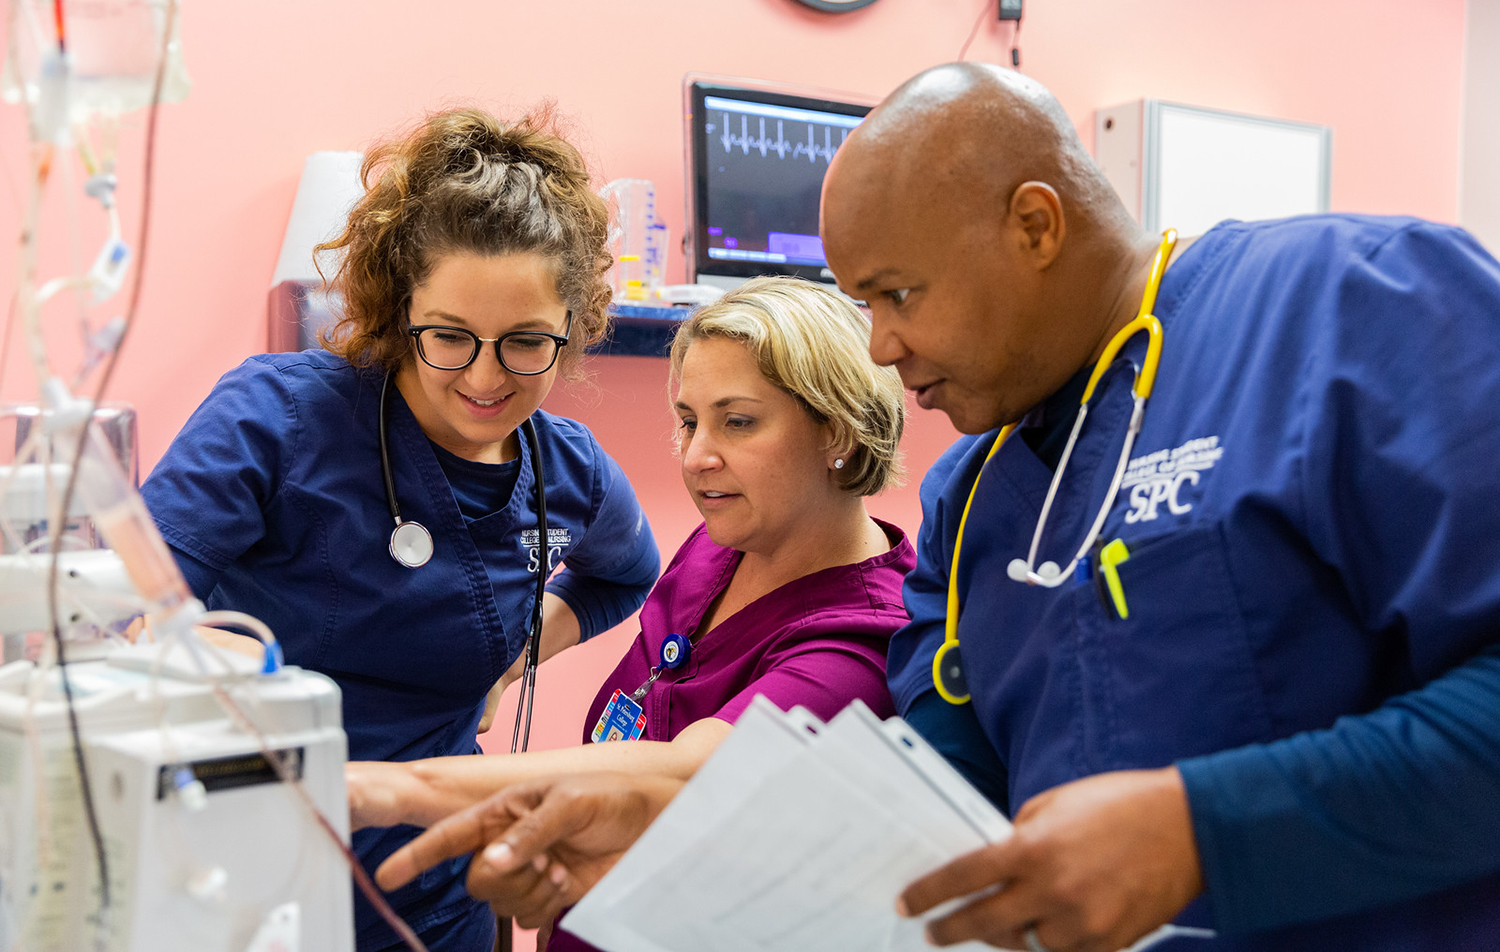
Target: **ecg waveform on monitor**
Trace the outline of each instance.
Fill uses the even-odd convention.
[[[800,127],[806,126],[806,140],[791,141],[786,137],[785,120],[773,119],[774,130],[769,128],[766,117],[757,117],[753,125],[748,115],[738,114],[739,132],[735,134],[730,112],[722,114],[721,132],[718,138],[727,154],[738,148],[745,156],[756,151],[762,158],[773,154],[782,159],[806,157],[810,163],[821,159],[827,164],[847,138],[850,129],[837,128],[839,135],[834,142],[834,127],[813,123],[792,123],[795,132],[800,132]],[[821,142],[818,133],[821,129]]]

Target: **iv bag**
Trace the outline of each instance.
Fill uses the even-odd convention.
[[[149,105],[168,18],[169,0],[92,0],[64,5],[63,43],[67,67],[67,121],[74,125],[98,116],[117,116]],[[50,74],[56,67],[59,45],[53,0],[9,0],[13,38],[0,79],[0,93],[6,102],[36,105],[43,97]],[[167,58],[161,102],[176,102],[185,98],[191,86],[182,60],[180,38],[180,3],[166,50]]]

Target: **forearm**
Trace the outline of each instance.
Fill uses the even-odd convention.
[[[593,744],[524,754],[435,758],[406,764],[399,799],[400,817],[391,821],[427,826],[519,782],[575,773],[609,771],[684,779],[691,777],[731,729],[728,723],[712,718],[691,725],[672,742],[632,741]]]
[[[543,624],[538,665],[570,647],[577,645],[581,639],[580,623],[572,608],[561,598],[549,592],[543,597]]]
[[[1237,932],[1272,927],[1352,912],[1449,888],[1500,868],[1500,752],[1500,649],[1493,648],[1420,689],[1395,698],[1366,715],[1342,718],[1328,730],[1300,734],[1282,741],[1190,759],[1178,764],[1188,793],[1208,893],[1220,929]]]

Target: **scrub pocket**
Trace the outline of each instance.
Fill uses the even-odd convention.
[[[1130,616],[1121,619],[1098,595],[1093,584],[1081,583],[1074,589],[1087,767],[1094,771],[1162,767],[1182,758],[1272,739],[1270,718],[1249,645],[1246,626],[1227,567],[1226,546],[1223,530],[1215,524],[1186,527],[1166,535],[1126,540],[1130,558],[1116,566]]]

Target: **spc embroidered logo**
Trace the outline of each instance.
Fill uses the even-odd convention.
[[[563,557],[572,542],[570,530],[566,527],[548,528],[548,572],[552,571]],[[535,572],[538,566],[539,550],[539,529],[534,528],[523,530],[520,537],[521,546],[528,548],[528,557],[527,572]]]
[[[1185,487],[1197,487],[1202,473],[1212,468],[1224,453],[1217,436],[1192,439],[1172,450],[1164,449],[1130,460],[1121,484],[1122,489],[1127,489],[1130,508],[1125,517],[1125,523],[1131,524],[1158,519],[1160,506],[1165,503],[1170,514],[1181,515],[1191,511],[1193,505],[1184,496]]]

